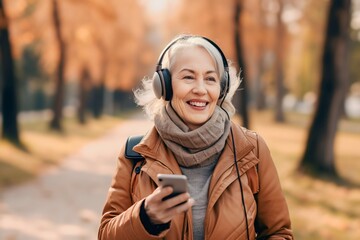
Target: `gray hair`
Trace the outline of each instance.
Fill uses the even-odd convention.
[[[178,50],[184,47],[191,46],[196,46],[201,47],[206,50],[214,60],[216,64],[216,69],[221,80],[224,73],[224,65],[221,54],[220,54],[218,48],[217,50],[215,46],[205,39],[199,36],[188,36],[185,38],[181,38],[174,43],[168,50],[165,54],[162,63],[162,68],[168,68],[171,74],[175,60]],[[167,101],[162,99],[158,99],[155,95],[152,84],[153,78],[145,77],[142,81],[140,87],[133,90],[135,98],[135,102],[140,106],[142,106],[144,110],[152,121],[155,117],[166,104]],[[235,108],[231,101],[241,81],[240,78],[240,74],[237,74],[236,69],[232,66],[230,61],[228,61],[229,71],[229,91],[222,103],[221,103],[219,99],[218,104],[227,112],[230,117],[235,114]]]

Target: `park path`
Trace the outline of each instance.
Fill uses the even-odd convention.
[[[0,240],[97,240],[97,231],[102,209],[110,182],[115,169],[117,156],[121,146],[129,135],[143,134],[150,128],[151,124],[143,115],[137,115],[132,119],[122,123],[104,136],[91,142],[78,151],[64,160],[62,164],[47,171],[36,179],[23,185],[8,189],[0,195]]]

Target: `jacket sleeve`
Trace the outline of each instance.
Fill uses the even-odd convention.
[[[124,157],[124,146],[118,159],[118,163],[115,174],[112,180],[108,193],[103,211],[98,234],[98,240],[133,239],[160,239],[164,237],[167,231],[166,230],[157,235],[152,235],[147,232],[142,223],[140,217],[140,211],[142,203],[144,199],[134,203],[132,202],[131,191],[131,178],[133,166],[132,161]]]
[[[263,138],[259,136],[258,142],[259,152],[259,157],[260,161],[258,167],[260,190],[255,196],[257,200],[257,214],[255,222],[255,227],[257,234],[257,239],[293,239],[293,236],[291,228],[291,224],[287,204],[282,190],[277,172],[269,150]]]

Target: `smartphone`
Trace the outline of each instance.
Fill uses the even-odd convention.
[[[173,188],[173,193],[169,195],[162,199],[164,200],[168,199],[177,195],[188,191],[187,178],[185,175],[171,174],[158,174],[157,176],[159,184],[159,185],[163,187],[170,186]]]

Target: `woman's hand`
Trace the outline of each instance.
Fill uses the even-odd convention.
[[[163,224],[171,221],[174,216],[187,210],[192,207],[194,203],[194,199],[190,198],[189,193],[183,193],[176,196],[163,201],[163,198],[171,194],[173,190],[172,187],[157,187],[152,194],[145,198],[145,202],[144,205],[146,213],[153,224]]]

